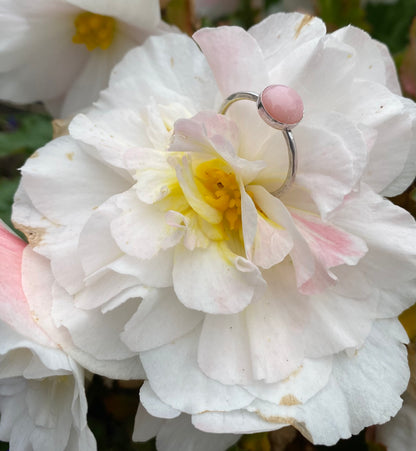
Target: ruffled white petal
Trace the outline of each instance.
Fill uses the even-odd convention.
[[[271,404],[256,402],[250,408],[268,421],[280,423],[281,419],[287,418],[287,424],[291,424],[292,419],[304,426],[299,429],[308,439],[318,444],[332,445],[342,438],[347,438],[359,432],[364,426],[385,422],[398,411],[402,403],[399,395],[406,387],[409,374],[405,346],[401,343],[407,337],[398,320],[386,320],[375,323],[372,333],[364,346],[352,354],[340,353],[334,359],[332,375],[328,384],[304,406],[278,407]]]
[[[138,441],[146,441],[155,436],[156,436],[156,446],[158,451],[175,451],[179,449],[186,451],[193,451],[197,449],[203,451],[225,451],[241,437],[239,435],[229,434],[208,434],[196,429],[192,425],[190,416],[183,414],[177,418],[170,420],[163,420],[150,415],[140,404],[135,419],[135,425],[133,435],[133,440]]]
[[[231,252],[225,244],[212,242],[206,249],[195,249],[191,251],[183,247],[176,247],[173,272],[173,283],[175,292],[182,303],[189,308],[200,310],[207,313],[221,314],[238,312],[244,309],[251,301],[257,289],[261,289],[263,282],[260,272],[256,266],[246,259]],[[194,266],[197,261],[199,266]]]
[[[207,410],[219,410],[230,411],[247,405],[255,398],[245,390],[237,386],[226,386],[204,375],[197,365],[197,338],[200,332],[200,327],[173,342],[153,350],[140,353],[140,357],[152,389],[161,400],[174,408],[187,413],[197,413]]]
[[[202,313],[186,308],[178,300],[172,289],[159,290],[152,290],[146,295],[144,295],[137,311],[126,324],[121,337],[130,349],[141,352],[161,346],[169,343],[193,330],[205,317]],[[164,324],[164,328],[160,328],[160,324]]]

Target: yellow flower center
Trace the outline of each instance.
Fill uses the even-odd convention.
[[[88,12],[83,12],[77,16],[74,22],[76,28],[76,32],[72,38],[72,41],[77,44],[85,44],[88,50],[91,51],[98,47],[104,50],[108,48],[112,43],[114,35],[116,22],[113,18]]]
[[[241,196],[239,187],[235,176],[233,172],[227,168],[226,164],[219,159],[213,159],[199,164],[195,170],[195,175],[197,179],[202,185],[201,191],[205,200],[210,206],[223,213],[225,218],[228,223],[230,229],[233,230],[240,224],[241,218]]]

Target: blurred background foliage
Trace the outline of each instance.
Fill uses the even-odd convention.
[[[191,35],[198,27],[225,24],[239,25],[247,28],[259,21],[268,14],[279,11],[292,11],[297,10],[320,16],[325,22],[329,31],[350,24],[363,28],[374,37],[387,45],[395,60],[404,95],[416,101],[416,0],[277,0],[240,0],[239,8],[233,14],[213,20],[207,17],[197,18],[194,14],[193,0],[164,0],[163,19]],[[19,168],[32,153],[52,139],[53,133],[51,118],[40,104],[22,106],[0,103],[0,218],[10,226],[11,205],[19,182]],[[120,381],[112,381],[94,376],[88,386],[89,412],[89,424],[97,439],[99,451],[156,451],[154,440],[144,444],[132,443],[130,439],[137,407],[140,383],[127,383]],[[313,446],[290,426],[278,431],[245,436],[228,451],[308,451],[331,450],[378,451],[386,450],[383,446],[373,442],[372,427],[348,440],[343,440],[333,447]],[[406,192],[392,200],[416,216],[416,188],[414,183]],[[401,319],[412,339],[416,339],[416,307],[414,306],[402,315]],[[8,451],[8,445],[0,442],[0,451]]]

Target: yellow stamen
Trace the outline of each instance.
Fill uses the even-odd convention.
[[[223,213],[224,217],[228,223],[229,229],[234,230],[240,224],[241,218],[241,196],[239,187],[235,175],[221,159],[212,159],[198,165],[195,171],[195,176],[201,183],[204,188],[204,200],[212,207]]]
[[[104,50],[110,47],[113,41],[116,21],[111,17],[96,14],[88,12],[83,12],[77,16],[74,22],[76,29],[76,31],[72,38],[72,41],[77,44],[85,44],[88,50],[91,51],[98,47]]]

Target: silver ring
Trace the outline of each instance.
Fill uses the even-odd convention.
[[[234,103],[241,100],[248,100],[256,102],[260,117],[270,126],[283,132],[284,137],[287,145],[289,162],[287,174],[285,179],[281,186],[271,194],[278,196],[282,195],[290,186],[293,182],[295,178],[297,170],[297,155],[296,144],[291,129],[299,123],[303,116],[303,104],[299,95],[292,89],[283,85],[270,85],[263,90],[259,95],[253,92],[236,92],[227,97],[222,104],[219,110],[219,114],[225,114],[230,106]]]

